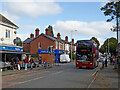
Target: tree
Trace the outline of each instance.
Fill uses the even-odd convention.
[[[109,51],[111,54],[112,55],[116,56],[116,52],[117,42],[116,38],[112,38],[114,37],[110,38],[109,39],[109,43],[107,38],[106,40],[105,40],[103,45],[102,45],[99,50],[103,55],[107,50],[108,52],[108,43],[109,45]]]
[[[16,41],[17,41],[16,45],[18,46],[22,46],[22,42],[20,38],[18,37],[16,37]]]
[[[99,50],[103,55],[105,52],[105,50],[104,45],[102,45]]]
[[[100,44],[97,38],[93,37],[89,40],[94,40],[98,45],[98,49],[100,45]]]
[[[117,21],[118,17],[120,17],[120,1],[118,2],[109,2],[104,6],[100,9],[103,11],[104,11],[104,15],[107,16],[111,16],[108,20],[107,18],[107,22],[109,22],[116,18]]]
[[[52,37],[54,37],[53,28],[50,24],[48,27],[50,31],[50,32],[52,35]]]
[[[117,43],[117,39],[112,37],[112,38],[109,39],[109,43],[107,38],[104,43],[104,47],[107,47],[108,50],[108,43],[109,45],[109,50],[112,55],[116,56],[116,51]]]

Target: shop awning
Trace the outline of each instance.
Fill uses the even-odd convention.
[[[32,55],[32,53],[22,52],[17,52],[5,51],[0,51],[0,53],[11,54],[23,54]]]

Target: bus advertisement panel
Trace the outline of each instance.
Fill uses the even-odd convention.
[[[78,42],[77,40],[76,53],[76,67],[80,67],[91,68],[96,68],[94,67],[98,66],[98,62],[97,61],[99,54],[99,49],[98,51],[96,43],[92,40],[79,40]]]

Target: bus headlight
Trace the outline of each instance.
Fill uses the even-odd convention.
[[[79,64],[78,61],[77,64]]]
[[[94,64],[92,62],[89,64]]]

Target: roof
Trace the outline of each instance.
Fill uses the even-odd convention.
[[[17,28],[20,28],[12,22],[1,14],[0,15],[0,21],[6,24],[12,25],[13,26]]]
[[[24,42],[23,40],[23,44],[29,44],[31,40],[32,42],[32,39],[31,38],[27,38]]]
[[[29,43],[37,38],[42,35],[49,39],[53,40],[54,41],[59,41],[53,37],[49,36],[45,35],[47,34],[42,33],[41,34],[34,38],[27,38],[24,42],[23,40],[23,44],[29,44]]]
[[[58,40],[54,38],[43,33],[42,33],[36,37],[31,40],[33,40],[37,38],[42,35],[45,36],[45,37],[50,39],[54,41],[56,41]]]
[[[60,39],[60,40],[55,37],[52,37],[47,35],[43,33],[41,33],[41,34],[34,38],[27,38],[24,42],[23,40],[23,44],[29,44],[29,43],[37,38],[42,35],[49,39],[52,39],[50,40],[61,42],[61,43],[64,42],[68,44],[70,44],[70,42],[66,42],[65,40]],[[75,45],[74,43],[73,45]]]

